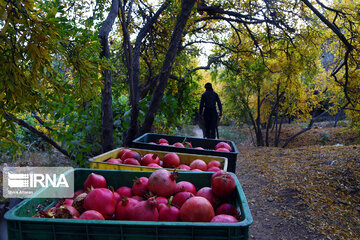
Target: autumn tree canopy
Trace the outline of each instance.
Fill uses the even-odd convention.
[[[265,123],[269,130],[273,116],[280,120],[283,116],[310,117],[310,112],[326,99],[331,102],[332,110],[345,109],[354,122],[360,122],[359,105],[360,86],[358,81],[359,67],[359,5],[351,1],[337,1],[326,3],[320,0],[280,1],[197,1],[193,0],[127,1],[118,0],[106,1],[27,1],[19,3],[5,0],[0,2],[0,31],[1,67],[0,122],[1,144],[17,144],[15,126],[19,124],[45,139],[65,154],[80,159],[77,152],[107,151],[117,144],[129,145],[134,138],[158,125],[165,126],[185,121],[197,106],[196,98],[189,99],[184,95],[200,97],[197,69],[210,69],[221,74],[229,102],[228,109],[229,115],[239,116],[238,109],[248,114],[259,136],[258,145],[268,145],[267,139],[262,137],[259,127]],[[213,45],[214,49],[207,66],[200,66],[196,60],[204,43]],[[333,61],[326,62],[327,66],[320,62],[323,54],[332,55]],[[30,125],[39,125],[35,129]]]

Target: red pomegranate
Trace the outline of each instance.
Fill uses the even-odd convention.
[[[190,168],[193,169],[198,169],[204,171],[208,170],[207,169],[207,164],[205,163],[206,162],[200,159],[197,159],[193,160],[190,164]]]
[[[214,208],[217,206],[219,201],[215,195],[210,187],[204,187],[200,189],[199,189],[197,193],[196,192],[196,196],[200,196],[205,198],[211,203]]]
[[[193,147],[191,143],[192,142],[185,142],[184,145],[185,148],[192,148]]]
[[[168,145],[168,141],[166,140],[167,139],[161,138],[156,142],[159,144],[163,143],[167,143]]]
[[[122,163],[121,159],[116,159],[112,158],[105,161],[108,163],[121,164]]]
[[[220,168],[216,167],[211,167],[206,170],[209,172],[216,172],[222,170]]]
[[[220,169],[221,169],[221,163],[219,161],[213,160],[211,161],[207,164],[208,169],[209,168],[214,167],[216,167]]]
[[[181,221],[186,222],[210,222],[211,220],[214,216],[214,210],[210,202],[205,198],[197,196],[188,199],[182,206],[180,210],[180,217]]]
[[[141,160],[141,156],[138,152],[131,150],[126,152],[122,155],[121,160],[123,161],[128,158],[134,158],[140,162]]]
[[[176,190],[176,180],[175,182],[176,176],[176,172],[172,173],[164,169],[160,169],[155,171],[150,175],[148,183],[148,187],[149,191],[156,195],[166,197],[173,195]]]
[[[175,194],[172,200],[172,205],[180,209],[185,202],[187,200],[192,197],[194,197],[194,194],[193,194],[189,192],[179,192]]]
[[[135,165],[139,166],[141,165],[139,161],[137,159],[133,158],[128,158],[124,160],[123,163],[126,164],[131,165]]]
[[[196,187],[191,182],[187,181],[181,181],[176,184],[177,185],[176,188],[176,192],[181,192],[185,191],[193,193],[195,195],[197,191],[196,192]]]
[[[92,188],[106,188],[107,186],[106,179],[101,175],[93,173],[90,173],[84,183],[84,191],[88,192]]]
[[[139,177],[141,178],[135,177],[134,182],[132,186],[132,191],[134,195],[143,196],[147,194],[148,192],[148,185],[149,179],[146,177]]]
[[[179,221],[179,214],[180,210],[177,208],[173,206],[167,206],[167,205],[163,203],[162,202],[158,208],[159,210],[159,221],[166,221],[175,222]]]
[[[215,195],[221,199],[225,200],[229,198],[234,191],[236,187],[236,183],[235,180],[231,174],[227,172],[221,173],[220,172],[222,171],[218,171],[213,174],[220,173],[213,177],[212,175],[211,183],[211,187]]]
[[[159,168],[163,168],[161,166],[155,163],[151,163],[146,166],[148,167],[152,167]]]
[[[216,150],[220,148],[225,148],[229,150],[230,153],[232,150],[231,146],[229,146],[231,145],[225,142],[220,142],[216,144],[215,149]]]
[[[77,218],[81,215],[80,214],[77,209],[76,209],[70,205],[63,205],[55,209],[54,216],[56,218],[72,219]]]
[[[131,218],[131,212],[133,211],[134,207],[139,201],[135,199],[131,198],[123,197],[118,203],[116,207],[115,218],[115,219],[120,220],[130,220]]]
[[[127,148],[124,148],[118,152],[117,157],[118,158],[120,158],[120,160],[123,155],[125,153],[129,151],[131,151],[131,150]]]
[[[191,170],[190,166],[189,166],[185,164],[181,164],[177,167],[180,169],[185,170]]]
[[[150,164],[150,163],[154,163],[159,165],[160,164],[160,160],[158,156],[156,155],[158,154],[149,153],[145,155],[144,156],[141,160],[141,165],[146,166]]]
[[[93,210],[88,210],[86,211],[80,215],[79,219],[92,220],[105,220],[101,213],[97,212],[99,211]]]
[[[230,152],[231,151],[226,148],[219,148],[214,151],[226,152]]]
[[[217,215],[212,218],[211,222],[216,223],[235,223],[239,221],[233,216],[224,214],[219,214],[221,215]]]
[[[113,215],[115,211],[116,203],[115,197],[112,191],[108,189],[104,188],[97,188],[92,190],[87,194],[87,195],[84,201],[84,206],[86,210],[95,210],[101,213],[105,218],[109,218]]]
[[[130,197],[134,194],[132,194],[132,190],[131,188],[126,186],[123,186],[119,188],[115,191],[118,193],[119,193],[121,197]]]
[[[177,142],[173,144],[173,146],[178,147],[184,148],[185,147],[182,143],[178,142]]]
[[[170,152],[172,153],[167,153],[163,158],[163,167],[168,168],[175,168],[179,166],[180,164],[180,158],[176,153]]]
[[[224,203],[222,204],[216,208],[215,214],[217,215],[224,214],[231,215],[238,219],[240,219],[240,215],[241,215],[237,208],[233,205],[229,203]]]
[[[159,217],[159,213],[157,207],[156,200],[152,197],[147,200],[138,202],[133,208],[131,214],[131,220],[138,221],[158,221]]]
[[[160,196],[158,196],[157,198],[156,196],[156,200],[155,198],[157,205],[158,203],[158,206],[162,203],[166,205],[168,204],[168,199],[164,197]]]

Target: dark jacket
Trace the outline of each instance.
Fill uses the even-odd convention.
[[[216,112],[216,103],[217,103],[219,111],[219,114],[222,115],[222,106],[221,102],[217,93],[212,90],[206,90],[202,95],[200,103],[200,108],[199,110],[201,115],[202,115],[204,111],[204,107],[207,110],[215,110]]]

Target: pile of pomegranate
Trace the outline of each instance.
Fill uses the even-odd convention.
[[[192,171],[208,171],[215,172],[221,170],[222,167],[220,161],[213,160],[208,163],[207,164],[204,160],[198,159],[193,160],[189,165],[182,163],[179,155],[173,152],[167,153],[161,160],[156,153],[148,153],[143,156],[135,150],[131,150],[128,148],[124,148],[117,153],[117,158],[111,158],[105,161],[106,162],[116,164],[126,164],[131,165],[152,167],[159,168],[175,168],[183,170]]]
[[[56,206],[50,208],[36,213],[35,217],[44,218],[63,218],[72,219],[105,220],[149,221],[196,222],[237,223],[240,219],[240,213],[235,205],[231,204],[231,198],[236,187],[236,183],[231,174],[222,170],[214,173],[211,178],[211,186],[198,189],[190,181],[176,181],[177,175],[176,171],[172,173],[164,169],[155,170],[149,177],[136,177],[133,182],[132,186],[122,186],[116,189],[108,186],[105,178],[101,175],[94,173],[89,174],[82,189],[75,192],[73,198],[59,200]]]
[[[193,147],[192,143],[187,141],[181,142],[177,142],[171,145],[172,144],[169,144],[168,140],[164,139],[165,138],[161,138],[154,142],[149,142],[149,144],[156,144],[161,145],[178,147],[183,148],[191,148],[204,150],[204,148],[200,147]],[[232,152],[232,149],[229,143],[223,142],[219,142],[215,147],[215,149],[210,149],[212,150],[224,152]]]

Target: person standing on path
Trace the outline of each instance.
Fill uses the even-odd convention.
[[[205,86],[206,91],[202,94],[200,104],[200,108],[199,110],[200,116],[203,116],[205,124],[205,138],[210,138],[215,139],[216,137],[216,130],[219,117],[220,116],[222,116],[222,105],[219,97],[217,93],[213,90],[212,85],[212,84],[208,82]],[[219,111],[219,116],[216,108],[216,104],[217,104]]]

